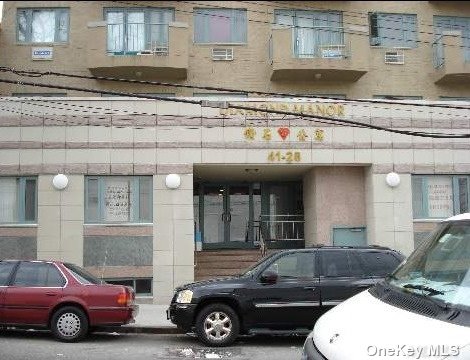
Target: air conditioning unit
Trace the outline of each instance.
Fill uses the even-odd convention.
[[[233,54],[233,48],[213,48],[212,51],[212,60],[215,61],[231,61],[234,59]]]
[[[154,55],[167,56],[169,51],[168,45],[164,45],[155,43],[152,43],[151,48],[152,49],[147,49],[139,51],[136,55]]]
[[[404,63],[404,52],[402,51],[388,51],[386,52],[385,53],[385,63],[388,64],[396,64],[403,65]]]

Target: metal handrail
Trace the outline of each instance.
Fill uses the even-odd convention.
[[[442,41],[443,37],[443,35],[438,35],[432,44],[433,56],[433,62],[434,68],[439,68],[443,66],[444,66],[445,62],[444,47],[444,45]]]

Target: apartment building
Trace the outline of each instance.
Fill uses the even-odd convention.
[[[128,284],[160,303],[168,301],[176,285],[214,275],[230,275],[259,258],[259,246],[266,244],[269,249],[306,247],[317,244],[358,245],[385,245],[409,254],[438,221],[453,214],[468,211],[470,180],[470,142],[468,138],[435,138],[406,135],[405,131],[463,134],[470,133],[468,109],[470,94],[470,4],[449,2],[132,2],[120,1],[106,2],[5,2],[0,37],[0,67],[85,76],[93,79],[52,75],[25,77],[9,71],[1,72],[0,78],[21,83],[0,83],[0,235],[0,258],[56,258],[76,262],[106,280]],[[174,98],[191,103],[112,96],[116,92]],[[99,77],[165,82],[184,86],[162,86],[103,80]],[[265,93],[299,94],[294,96],[274,97]],[[234,88],[233,93],[202,88]],[[399,132],[370,129],[371,124]],[[24,83],[51,84],[50,89]],[[311,99],[306,95],[317,95],[334,99]],[[342,123],[327,121],[321,117],[340,119]],[[376,99],[358,103],[347,99]]]

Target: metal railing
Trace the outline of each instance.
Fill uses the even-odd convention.
[[[433,62],[434,68],[439,68],[443,66],[444,66],[445,62],[444,49],[443,39],[443,35],[440,35],[434,40],[432,44],[433,56]]]
[[[169,53],[169,24],[128,23],[124,24],[107,24],[107,53],[113,55],[160,55],[167,56]]]
[[[259,231],[257,238],[261,241],[281,241],[304,240],[304,219],[303,215],[260,215],[260,219],[254,227],[258,227]]]

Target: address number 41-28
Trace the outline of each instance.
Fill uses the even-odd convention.
[[[275,162],[279,162],[284,161],[289,163],[292,162],[300,162],[301,160],[301,153],[297,151],[296,152],[288,151],[284,153],[280,151],[271,151],[268,155],[268,161]]]

